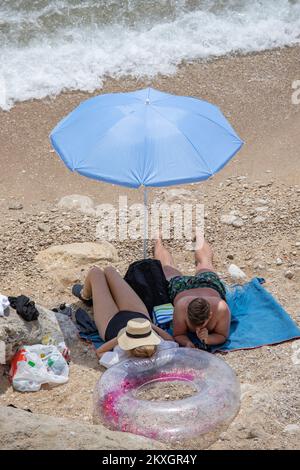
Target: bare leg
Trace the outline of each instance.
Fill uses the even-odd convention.
[[[119,310],[119,309],[113,298],[106,280],[104,272],[99,267],[94,267],[88,272],[82,292],[83,298],[93,298],[93,304],[94,318],[97,328],[102,339],[105,339],[105,332],[109,322]]]
[[[140,298],[123,278],[119,274],[114,267],[111,266],[104,269],[105,277],[113,298],[118,308],[118,312],[124,310],[142,313],[146,315],[150,319],[147,309],[145,305]]]
[[[195,260],[196,268],[196,273],[197,273],[203,270],[204,271],[215,271],[215,269],[213,265],[213,252],[211,246],[206,242],[204,238],[201,240],[196,240]]]
[[[160,236],[155,243],[154,252],[154,258],[160,261],[161,262],[164,273],[167,279],[168,280],[175,276],[181,275],[182,274],[179,270],[175,268],[175,265],[174,260],[171,254],[165,247],[162,241]]]

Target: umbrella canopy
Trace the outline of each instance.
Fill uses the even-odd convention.
[[[205,180],[221,169],[244,144],[218,108],[210,103],[195,98],[172,95],[148,88],[134,92],[99,95],[83,102],[54,128],[50,136],[53,147],[69,169],[90,178],[133,188],[165,186],[195,182]]]

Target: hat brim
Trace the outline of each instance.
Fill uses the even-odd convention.
[[[117,338],[119,347],[126,351],[134,349],[138,347],[145,346],[153,346],[157,345],[161,343],[161,338],[152,330],[150,335],[146,337],[140,338],[132,338],[126,335],[126,327],[121,330],[120,331]]]

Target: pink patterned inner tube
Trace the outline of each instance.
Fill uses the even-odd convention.
[[[204,448],[211,444],[228,425],[238,412],[240,404],[240,387],[234,371],[222,360],[215,356],[206,352],[194,349],[184,348],[171,348],[157,353],[150,359],[138,359],[134,358],[122,362],[105,371],[97,383],[94,394],[94,422],[103,424],[110,429],[142,435],[170,445],[174,447],[196,449]],[[138,398],[138,392],[154,384],[164,382],[189,384],[195,393],[187,398],[166,401],[164,398],[153,401]]]

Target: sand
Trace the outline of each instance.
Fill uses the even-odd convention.
[[[173,401],[188,398],[195,395],[198,391],[190,384],[182,381],[176,380],[168,382],[155,382],[139,388],[135,393],[135,397],[141,400],[158,401]]]
[[[205,63],[182,64],[175,76],[142,81],[128,77],[118,81],[107,79],[103,92],[131,90],[149,85],[173,93],[197,96],[215,103],[221,108],[245,143],[243,149],[221,172],[205,183],[184,187],[190,192],[190,199],[205,203],[206,221],[206,237],[214,248],[216,268],[228,281],[227,268],[232,261],[246,272],[248,279],[257,275],[267,278],[266,286],[279,300],[295,320],[300,324],[299,293],[299,194],[300,105],[292,104],[292,82],[300,78],[300,47],[294,47],[243,56],[225,57]],[[0,292],[6,294],[24,293],[46,306],[51,307],[63,301],[72,301],[70,288],[60,285],[38,270],[34,260],[35,254],[43,248],[58,243],[95,240],[95,222],[93,218],[52,210],[61,196],[75,193],[91,196],[97,203],[116,202],[119,194],[128,195],[129,201],[142,201],[142,191],[126,189],[89,180],[68,171],[51,149],[48,137],[53,125],[90,94],[75,92],[62,94],[54,98],[17,104],[10,112],[0,112],[0,212],[2,223],[0,229]],[[297,342],[246,351],[234,352],[222,357],[234,368],[242,385],[242,402],[241,411],[225,433],[212,445],[212,449],[299,449],[299,429],[291,432],[287,426],[291,424],[300,425],[299,375],[300,367],[296,360]],[[94,385],[102,370],[97,363],[93,349],[80,342],[73,348],[69,383],[52,390],[43,390],[34,394],[20,394],[12,390],[4,376],[0,382],[0,404],[12,403],[21,408],[29,408],[34,412],[70,417],[88,422],[92,421],[92,394]],[[141,256],[141,241],[114,242],[121,258],[115,265],[123,275],[129,263]],[[178,266],[187,273],[193,273],[193,253],[185,250],[185,241],[171,240],[167,241],[169,247],[173,249]],[[227,214],[234,209],[245,217],[243,227],[237,228],[220,223],[221,214]],[[265,223],[255,224],[253,212],[262,205],[261,200],[267,200],[267,217]],[[164,190],[150,190],[150,199],[164,199]],[[45,233],[37,228],[40,223],[48,225],[51,231]],[[21,210],[8,210],[11,203],[21,204]],[[291,280],[286,277],[287,270],[293,274]],[[282,259],[282,264],[277,264],[277,258]]]

